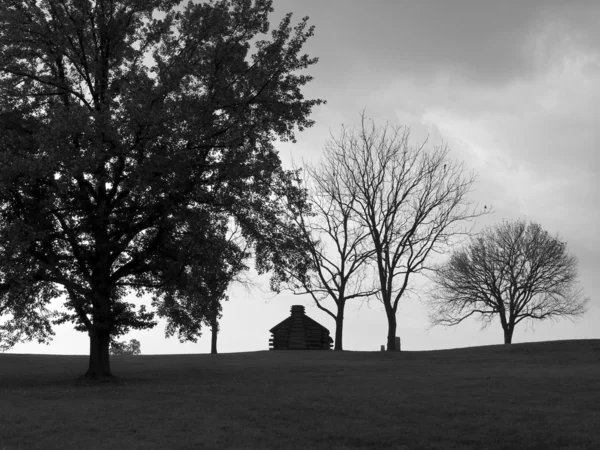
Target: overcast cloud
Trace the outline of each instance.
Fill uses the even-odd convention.
[[[330,131],[336,135],[341,124],[356,125],[363,109],[378,122],[410,126],[415,143],[428,137],[430,145],[449,144],[452,157],[461,160],[479,175],[471,198],[482,205],[493,205],[496,213],[478,221],[477,228],[506,219],[529,218],[567,241],[569,250],[580,259],[581,285],[592,300],[589,313],[581,321],[536,324],[534,333],[522,326],[515,331],[515,342],[561,339],[600,338],[600,259],[598,229],[600,218],[600,193],[598,187],[600,130],[600,2],[552,0],[520,1],[442,0],[400,1],[396,0],[274,0],[273,27],[287,11],[294,12],[294,24],[306,15],[317,28],[305,51],[321,60],[309,71],[315,78],[305,91],[306,98],[323,98],[329,103],[314,110],[316,126],[298,135],[298,143],[278,145],[285,165],[291,167],[292,160],[317,162]],[[250,294],[235,288],[224,310],[219,341],[220,352],[262,350],[268,346],[268,330],[288,315],[291,304],[307,304],[307,314],[334,332],[333,320],[311,305],[309,299],[285,294],[275,297],[256,290]],[[397,319],[404,349],[430,349],[502,343],[501,329],[496,323],[483,333],[474,321],[452,329],[434,329],[428,333],[425,310],[417,299],[402,300]],[[351,350],[375,350],[386,341],[386,318],[379,304],[347,306],[344,347]],[[210,332],[196,344],[179,344],[176,339],[164,340],[162,323],[154,331],[134,333],[127,337],[141,339],[143,353],[206,353],[210,347]],[[86,353],[88,345],[84,337],[75,345],[62,330],[52,347],[54,353]],[[40,346],[18,345],[15,351],[40,352]]]
[[[287,154],[308,156],[316,162],[329,126],[335,134],[341,123],[356,124],[360,110],[365,107],[369,116],[395,124],[411,126],[415,142],[428,136],[431,144],[448,143],[454,157],[463,161],[479,175],[473,198],[483,204],[494,205],[496,213],[478,222],[478,227],[508,219],[526,218],[541,223],[544,228],[566,240],[571,252],[579,258],[582,284],[592,301],[587,317],[578,326],[562,321],[549,331],[546,338],[574,338],[585,331],[598,337],[595,325],[600,319],[599,301],[600,243],[597,230],[600,219],[600,193],[598,187],[600,130],[600,3],[592,1],[553,1],[491,2],[473,0],[404,2],[398,1],[363,2],[304,0],[300,5],[288,0],[275,0],[279,11],[294,11],[298,18],[307,14],[316,26],[316,36],[308,47],[308,53],[321,57],[309,93],[329,101],[318,113],[316,126],[299,140],[300,149],[286,147]],[[528,341],[538,338],[537,334],[527,336]],[[567,334],[558,337],[558,329]]]

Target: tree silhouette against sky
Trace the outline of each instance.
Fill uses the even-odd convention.
[[[485,328],[497,317],[504,331],[504,344],[511,344],[515,326],[525,320],[541,320],[579,317],[585,313],[588,300],[583,295],[582,289],[576,289],[578,275],[576,258],[568,254],[566,244],[557,237],[553,237],[537,223],[519,220],[505,222],[486,229],[477,236],[473,237],[467,246],[453,252],[447,262],[438,267],[430,278],[434,283],[428,302],[431,324],[451,326],[457,325],[471,316],[477,317]]]
[[[299,72],[318,62],[300,52],[313,31],[305,17],[293,28],[288,13],[268,38],[255,40],[268,32],[272,1],[227,0],[195,4],[191,2],[178,11],[178,0],[46,0],[3,0],[0,4],[0,254],[0,313],[9,318],[1,327],[7,338],[50,338],[53,317],[46,308],[53,298],[66,295],[65,311],[58,313],[57,323],[72,321],[76,329],[88,333],[90,341],[89,378],[110,376],[109,340],[133,329],[153,328],[155,314],[124,300],[128,293],[163,295],[178,289],[193,303],[207,301],[186,290],[192,268],[213,264],[208,257],[219,215],[231,217],[254,248],[258,272],[269,270],[280,251],[293,244],[294,225],[286,221],[282,196],[303,196],[291,183],[292,174],[283,170],[273,140],[294,140],[294,133],[313,124],[308,115],[322,100],[305,100],[300,89],[312,78]],[[163,314],[177,314],[177,310],[165,308]]]

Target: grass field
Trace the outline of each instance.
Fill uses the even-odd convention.
[[[435,351],[405,352],[345,352],[293,351],[187,355],[135,356],[112,357],[112,367],[117,381],[106,383],[90,383],[76,377],[86,371],[88,357],[0,354],[0,449],[171,449],[226,448],[335,449],[354,448],[429,449],[600,449],[600,340],[575,340]]]

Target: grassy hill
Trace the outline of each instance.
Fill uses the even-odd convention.
[[[373,352],[266,351],[212,355],[152,355],[112,357],[112,369],[118,380],[110,383],[92,383],[76,378],[87,369],[87,356],[0,354],[0,450],[28,448],[127,449],[269,448],[328,449],[358,448],[371,449],[600,449],[600,340],[574,340],[465,348],[449,350],[389,353]]]

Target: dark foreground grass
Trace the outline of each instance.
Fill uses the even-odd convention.
[[[579,340],[483,347],[429,352],[257,352],[232,354],[114,357],[111,364],[118,380],[108,383],[91,383],[75,377],[86,370],[87,356],[0,355],[0,449],[178,449],[221,448],[342,449],[346,448],[445,449],[600,449],[600,340]]]

